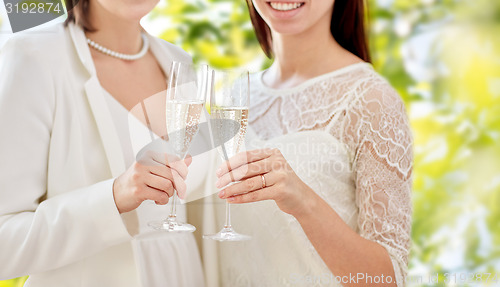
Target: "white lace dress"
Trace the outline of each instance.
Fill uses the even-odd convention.
[[[411,207],[412,137],[403,102],[398,95],[384,79],[374,71],[370,64],[358,63],[309,80],[296,87],[288,89],[272,89],[261,83],[262,72],[251,76],[251,103],[249,119],[250,126],[247,138],[247,149],[270,147],[279,148],[298,176],[331,206],[349,226],[364,238],[377,242],[388,250],[398,282],[402,282],[407,272],[408,255],[410,245]],[[222,286],[340,286],[307,238],[300,225],[294,217],[281,211],[272,200],[250,204],[232,205],[233,225],[238,232],[254,236],[252,240],[244,242],[223,243],[219,248]]]

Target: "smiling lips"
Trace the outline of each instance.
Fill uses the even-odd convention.
[[[289,11],[297,9],[301,7],[304,3],[302,2],[268,2],[273,9],[280,11]]]

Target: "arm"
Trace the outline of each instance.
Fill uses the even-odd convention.
[[[410,200],[411,186],[411,136],[403,105],[397,94],[387,90],[383,93],[366,93],[360,104],[348,117],[348,126],[346,130],[356,151],[355,163],[356,199],[359,209],[358,225],[360,230],[358,235],[345,223],[335,211],[296,175],[278,150],[261,150],[244,153],[236,156],[220,168],[218,173],[220,177],[219,188],[232,181],[244,180],[222,190],[219,197],[226,198],[233,203],[242,203],[270,199],[275,200],[280,209],[292,215],[298,220],[309,239],[334,275],[360,278],[357,286],[377,286],[368,279],[362,279],[357,275],[387,278],[379,286],[392,286],[386,282],[389,275],[394,287],[397,280],[402,283],[405,277],[410,236],[411,204]],[[266,187],[262,188],[261,174],[265,175]],[[347,286],[356,286],[352,282],[342,283]]]
[[[356,284],[343,284],[347,286],[396,286],[395,282],[400,282],[399,286],[403,286],[408,262],[407,261],[410,238],[411,210],[410,194],[411,190],[411,183],[406,169],[392,166],[384,157],[378,154],[376,144],[382,144],[378,137],[369,132],[367,137],[359,147],[356,157],[356,165],[364,167],[356,170],[356,199],[359,210],[358,222],[359,234],[355,233],[350,227],[346,225],[330,206],[315,193],[310,191],[309,202],[305,210],[295,216],[310,240],[333,274],[348,277],[352,274],[359,279]],[[375,284],[367,276],[383,278],[385,283]],[[399,143],[393,142],[388,145],[389,150],[395,151]],[[399,158],[403,161],[409,160],[410,154],[400,154]],[[407,125],[404,129],[409,132]]]

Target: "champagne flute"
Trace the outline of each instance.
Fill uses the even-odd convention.
[[[205,102],[208,85],[208,65],[203,65],[198,69],[192,63],[174,62],[172,64],[166,102],[166,123],[168,135],[168,143],[172,151],[180,160],[184,160],[191,142],[197,133],[199,128],[200,118]],[[157,230],[165,230],[171,232],[193,232],[197,229],[192,225],[185,223],[178,222],[176,212],[177,191],[175,191],[171,201],[171,212],[167,219],[149,222],[148,225]]]
[[[248,123],[249,91],[249,77],[248,70],[242,73],[237,71],[212,71],[212,77],[211,82],[212,86],[210,95],[211,123],[212,132],[216,146],[222,159],[227,160],[239,152],[243,146]],[[231,224],[231,214],[230,205],[226,200],[226,213],[225,224],[221,231],[215,234],[209,235],[204,235],[203,238],[211,239],[221,241],[238,241],[249,240],[251,236],[240,234],[235,232]],[[237,131],[233,130],[236,122]],[[227,142],[224,140],[230,138]]]

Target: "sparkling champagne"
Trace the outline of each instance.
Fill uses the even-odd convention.
[[[239,125],[239,129],[236,135],[232,136],[234,133],[234,127],[230,121],[216,121],[214,129],[214,135],[220,143],[223,139],[232,138],[224,143],[225,154],[220,145],[217,148],[221,156],[227,160],[229,158],[238,153],[244,141],[248,123],[248,107],[222,107],[220,108],[213,108],[212,112],[215,119],[226,120],[231,120],[237,122]]]
[[[187,151],[191,142],[198,131],[199,127],[201,113],[204,106],[204,101],[186,101],[168,100],[166,104],[166,122],[169,140],[177,156],[183,158]]]

